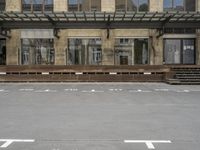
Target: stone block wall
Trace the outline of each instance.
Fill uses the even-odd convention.
[[[6,49],[7,53],[6,51],[7,63],[5,64],[10,65],[16,65],[20,64],[19,59],[20,61],[20,56],[22,56],[18,53],[20,53],[21,43],[20,37],[21,33],[20,35],[20,30],[12,30],[11,33],[11,38],[7,38],[6,41]]]
[[[17,12],[21,12],[21,8],[22,8],[21,4],[21,0],[6,0],[6,11],[10,12],[11,11]]]
[[[158,12],[156,11],[161,12],[163,11],[163,0],[150,0],[150,7],[149,5],[150,9],[150,12]]]
[[[67,0],[54,0],[54,12],[58,12],[67,11],[68,9],[68,5]]]

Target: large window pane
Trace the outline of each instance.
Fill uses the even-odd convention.
[[[32,0],[33,4],[33,11],[42,11],[43,9],[43,0]]]
[[[22,3],[22,10],[25,11],[31,11],[32,0],[23,0]]]
[[[68,11],[78,11],[78,3],[79,5],[78,1],[79,0],[68,0]]]
[[[79,6],[82,6],[82,11],[90,11],[90,4],[91,6],[90,0],[82,0],[82,4],[81,2]],[[79,9],[79,11],[80,11],[80,10]]]
[[[92,65],[100,65],[102,61],[102,54],[101,43],[101,39],[96,38],[94,39],[69,39],[68,57],[68,64],[71,65],[87,65],[85,64]]]
[[[45,0],[45,11],[53,11],[53,0]]]
[[[134,53],[135,51],[134,58],[134,64],[148,64],[148,40],[146,39],[135,39],[134,42],[134,51],[135,49]]]
[[[180,58],[181,52],[181,40],[169,39],[170,40],[165,40],[165,45],[164,50],[165,54],[164,58],[165,56],[165,63],[168,64],[180,64],[181,62],[181,56]]]
[[[126,0],[116,0],[116,11],[126,11]]]
[[[5,9],[5,0],[0,0],[0,11],[4,11]]]
[[[184,0],[174,0],[174,10],[180,11],[184,11]]]
[[[148,0],[139,0],[138,12],[139,11],[148,11],[149,9],[149,5]]]
[[[148,39],[138,39],[124,38],[120,38],[115,40],[115,56],[114,54],[115,60],[115,65],[126,65],[143,64],[148,64]]]
[[[91,11],[101,11],[101,0],[91,0]]]
[[[196,9],[195,10],[196,4],[196,0],[185,0],[185,6],[186,6],[185,10],[188,11],[195,11]]]
[[[195,62],[195,40],[183,40],[183,64],[194,64]]]
[[[32,65],[39,64],[41,65],[54,64],[54,52],[53,43],[53,39],[22,39],[22,64],[25,65]]]
[[[0,65],[6,65],[6,40],[1,40],[0,38]]]
[[[127,11],[137,11],[138,5],[138,0],[128,0],[127,3]]]
[[[173,0],[164,0],[164,10],[167,11],[173,10]]]

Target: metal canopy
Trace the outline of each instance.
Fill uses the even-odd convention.
[[[3,28],[15,29],[38,28],[50,28],[65,29],[90,28],[99,29],[104,28],[108,29],[117,28],[149,28],[162,29],[163,27],[168,28],[200,28],[200,12],[141,12],[115,12],[111,13],[107,12],[70,12],[42,13],[30,13],[26,12],[22,13],[16,12],[0,12],[0,26]]]

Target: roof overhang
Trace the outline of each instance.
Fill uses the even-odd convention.
[[[117,29],[144,28],[160,29],[165,28],[191,28],[200,29],[200,12],[115,12],[111,13],[107,12],[60,12],[52,13],[54,12],[48,13],[30,13],[26,12],[22,13],[16,12],[0,12],[0,24],[1,28],[16,29],[44,29],[52,28],[55,29],[81,29],[79,28],[88,29],[108,29],[106,28],[112,29],[119,28]]]

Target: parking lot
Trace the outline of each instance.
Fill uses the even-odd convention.
[[[199,150],[200,144],[200,86],[185,85],[177,86],[168,85],[163,83],[39,83],[0,83],[0,149],[11,150],[146,150],[150,149],[163,150]]]

